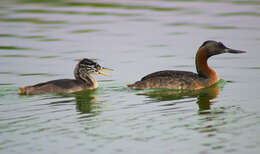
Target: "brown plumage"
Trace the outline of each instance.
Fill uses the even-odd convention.
[[[82,59],[76,66],[74,70],[74,73],[75,79],[62,79],[54,80],[37,84],[31,86],[27,86],[19,88],[19,94],[35,94],[56,93],[64,93],[75,92],[87,89],[94,89],[98,87],[96,80],[90,75],[94,73],[108,75],[100,70],[112,70],[100,66],[100,65],[93,61],[89,59]]]
[[[236,50],[225,47],[221,42],[219,42],[208,40],[210,41],[205,41],[200,47],[196,55],[196,61],[195,59],[196,68],[198,73],[183,71],[168,70],[156,72],[150,74],[142,78],[141,80],[126,86],[136,89],[147,89],[158,88],[175,89],[179,89],[194,90],[203,88],[208,87],[214,84],[219,81],[219,78],[217,74],[213,69],[208,66],[207,61],[209,57],[220,54],[225,53],[245,53],[245,51]]]

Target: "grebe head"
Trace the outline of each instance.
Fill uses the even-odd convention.
[[[244,51],[239,50],[231,49],[227,47],[221,42],[217,42],[212,40],[207,40],[209,41],[205,41],[200,47],[199,50],[203,48],[206,52],[207,56],[209,57],[220,54],[225,53],[236,53],[234,54],[241,53],[247,53]]]
[[[81,75],[90,74],[101,74],[107,76],[111,76],[108,74],[101,71],[104,70],[113,70],[111,69],[110,69],[102,67],[97,63],[92,60],[85,58],[81,60],[80,61],[77,65],[74,72],[76,74],[83,74]]]

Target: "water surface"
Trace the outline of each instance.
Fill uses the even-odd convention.
[[[70,1],[56,0],[51,2],[43,0],[34,1],[30,0],[21,0],[17,1],[0,1],[0,115],[0,153],[6,153],[138,153],[204,153],[260,153],[260,107],[259,103],[260,77],[259,49],[260,29],[259,25],[260,3],[256,1],[226,1],[216,0],[212,1],[200,0],[181,1],[176,0],[128,1]],[[195,71],[194,58],[197,49],[204,41],[210,39],[221,41],[229,47],[248,51],[247,55],[233,55],[223,54],[210,59],[209,63],[218,73],[222,80],[217,85],[198,92],[183,92],[168,90],[133,90],[126,88],[125,84],[134,82],[149,73],[160,70],[174,69],[190,71]],[[55,94],[28,96],[18,96],[18,87],[60,78],[73,78],[73,70],[77,60],[85,57],[94,59],[102,66],[113,68],[112,77],[95,76],[99,83],[100,87],[92,91],[88,90],[73,94]]]

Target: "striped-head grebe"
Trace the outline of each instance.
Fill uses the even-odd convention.
[[[110,70],[112,69],[105,68],[100,66],[100,65],[93,61],[85,58],[80,61],[76,66],[74,70],[74,75],[75,79],[62,79],[54,80],[37,84],[29,86],[27,86],[19,88],[19,94],[35,94],[56,93],[68,93],[75,92],[87,89],[94,89],[98,87],[98,83],[96,81],[91,75],[92,74],[102,74],[106,76],[110,76],[106,73],[100,71],[105,70]]]

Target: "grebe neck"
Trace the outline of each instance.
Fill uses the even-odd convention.
[[[74,71],[74,76],[76,80],[83,81],[87,87],[90,87],[90,89],[94,89],[98,87],[98,83],[96,81],[89,73],[81,72],[78,68],[77,66]]]
[[[217,74],[213,69],[209,67],[207,61],[209,57],[206,52],[206,49],[204,48],[200,48],[197,53],[196,56],[196,68],[199,75],[199,76],[210,79],[209,82],[210,85],[213,84],[219,80],[219,78]]]

